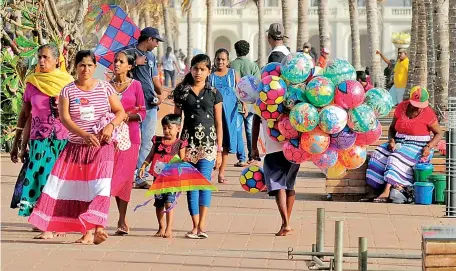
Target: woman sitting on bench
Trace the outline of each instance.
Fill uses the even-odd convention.
[[[410,99],[402,102],[396,108],[393,119],[388,132],[388,142],[381,145],[373,152],[369,160],[366,178],[367,184],[373,187],[378,196],[374,198],[374,202],[390,202],[394,197],[392,190],[395,192],[401,192],[405,189],[413,184],[413,167],[420,162],[428,162],[430,159],[430,155],[434,148],[442,138],[442,132],[435,113],[429,105],[429,92],[423,87],[417,86],[412,88],[410,95]],[[430,131],[434,135],[431,140]],[[402,200],[395,200],[393,201],[398,203]]]

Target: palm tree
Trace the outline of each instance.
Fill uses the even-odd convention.
[[[192,29],[192,5],[190,2],[187,12],[187,57],[185,63],[185,64],[188,68],[190,66],[190,62],[193,54],[193,43],[192,34],[193,36]]]
[[[362,68],[361,65],[360,41],[359,27],[358,20],[358,13],[357,0],[349,0],[349,6],[350,22],[351,30],[352,52],[352,63],[356,70],[360,70]]]
[[[418,14],[418,1],[420,0],[412,0],[412,16],[411,37],[411,41],[410,46],[408,50],[409,65],[408,78],[407,85],[406,89],[409,89],[414,86],[414,80],[415,76],[414,72],[415,60],[417,45],[416,47],[417,38],[418,32],[417,34]],[[405,98],[409,97],[408,96],[407,90],[405,94],[404,92],[404,98]]]
[[[418,32],[416,43],[416,48],[415,65],[414,67],[416,76],[414,81],[415,85],[419,85],[427,87],[427,37],[426,32],[427,34],[426,27],[426,8],[424,4],[424,0],[418,0],[418,22],[417,29],[418,27],[417,33]]]
[[[456,3],[453,2],[449,7],[449,11],[448,13],[450,29],[449,28],[450,37],[449,35],[450,55],[450,63],[456,63]],[[448,92],[448,96],[451,97],[456,97],[456,65],[450,65],[449,70],[450,77],[450,82]]]
[[[214,53],[213,51],[212,34],[213,6],[213,1],[211,0],[206,0],[207,15],[206,22],[206,54],[210,56]]]
[[[435,92],[435,105],[444,111],[447,107],[448,88],[449,72],[449,20],[448,16],[449,12],[449,0],[433,0],[434,8],[434,30],[436,50],[437,50],[436,57],[436,69]]]
[[[284,38],[284,44],[289,45],[289,40],[291,27],[290,8],[290,0],[283,0],[281,1],[282,11],[282,17],[283,25],[285,33],[286,38]]]
[[[434,9],[433,7],[432,0],[425,0],[426,13],[427,33],[427,47],[428,51],[427,51],[428,81],[427,88],[429,92],[430,96],[430,100],[431,104],[434,104],[434,99],[435,77],[435,47],[434,38],[433,23],[434,25],[433,18],[433,13]]]
[[[168,0],[163,0],[161,3],[163,18],[164,31],[165,43],[165,47],[172,46],[172,39],[169,14],[168,8],[169,10],[169,4]]]
[[[298,1],[298,23],[297,44],[297,49],[302,48],[304,42],[307,42],[309,39],[308,18],[308,13],[309,1],[307,0],[300,0],[302,1]]]
[[[328,0],[319,0],[318,5],[319,28],[320,46],[320,51],[324,48],[330,49],[331,43],[330,45],[329,25],[329,21],[328,12],[329,14]]]
[[[376,51],[379,47],[379,32],[378,17],[377,0],[366,0],[367,24],[369,43],[370,62],[372,75],[371,77],[374,85],[378,86],[382,86],[384,82],[381,76],[381,68],[380,57],[376,53]]]
[[[255,0],[256,6],[257,6],[258,16],[258,27],[259,31],[258,36],[258,63],[259,67],[263,67],[266,63],[265,56],[265,42],[266,36],[265,38],[264,17],[264,1],[262,0]]]

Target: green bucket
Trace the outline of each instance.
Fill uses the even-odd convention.
[[[428,177],[429,181],[434,183],[434,188],[435,186],[434,193],[434,202],[437,203],[445,203],[445,199],[446,181],[446,175],[438,174],[433,174]]]
[[[428,163],[419,163],[415,165],[414,170],[414,181],[417,182],[427,182],[429,181],[428,178],[433,172],[434,167],[432,164]]]

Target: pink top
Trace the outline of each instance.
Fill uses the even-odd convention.
[[[68,131],[62,124],[58,116],[57,107],[55,113],[56,118],[52,118],[50,103],[50,97],[43,93],[37,88],[33,85],[27,82],[25,91],[23,97],[23,101],[27,103],[31,103],[31,110],[32,117],[30,137],[31,140],[49,138],[53,131],[55,138],[60,140],[68,138]],[[56,101],[58,98],[56,96]]]
[[[69,99],[69,106],[70,116],[73,121],[78,127],[87,132],[93,134],[92,128],[106,113],[111,111],[108,97],[116,93],[114,89],[108,82],[103,81],[99,81],[93,89],[88,91],[83,91],[76,86],[74,82],[64,87],[60,95]],[[70,132],[69,135],[69,141],[76,143],[83,143],[83,139],[77,135]]]
[[[119,97],[123,107],[126,113],[130,114],[137,113],[142,121],[146,116],[146,111],[143,90],[140,82],[133,79],[130,84],[123,92],[119,93],[116,92]],[[140,121],[128,121],[130,140],[132,144],[141,144],[140,133]]]

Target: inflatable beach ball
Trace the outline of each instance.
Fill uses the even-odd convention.
[[[330,135],[330,146],[338,150],[344,150],[349,148],[353,146],[354,145],[357,138],[357,133],[353,132],[348,126],[345,126],[343,130],[338,133]]]
[[[241,101],[248,103],[255,103],[259,97],[258,86],[260,82],[260,81],[257,77],[249,75],[248,75],[241,78],[236,87],[236,91],[238,96]]]
[[[302,163],[311,159],[311,155],[301,148],[299,146],[299,141],[298,139],[294,139],[294,140],[287,141],[283,146],[283,153],[285,158],[292,163],[298,164]],[[297,141],[298,142],[297,146],[295,141]]]
[[[326,169],[336,165],[336,164],[338,160],[338,151],[332,148],[328,148],[324,153],[312,155],[312,160],[315,165],[321,169]]]
[[[267,123],[268,128],[267,129],[267,133],[272,140],[278,142],[282,142],[286,140],[287,138],[280,132],[279,127],[279,122],[277,121],[272,121],[271,120],[267,121]]]
[[[338,85],[335,91],[334,103],[346,109],[351,109],[356,107],[362,104],[365,98],[365,92],[363,86],[358,81],[354,80],[346,80]]]
[[[346,168],[339,162],[341,161],[337,161],[337,163],[333,166],[329,168],[323,170],[323,172],[327,177],[329,179],[339,179],[345,177],[345,176],[347,172]]]
[[[291,125],[299,132],[308,132],[314,129],[318,125],[319,121],[319,115],[317,109],[312,105],[308,103],[302,102],[293,107],[289,115]]]
[[[335,90],[335,86],[332,81],[327,78],[323,76],[316,76],[311,80],[307,83],[306,88],[306,92],[305,92],[307,100],[313,105],[317,107],[322,107],[328,105],[333,101],[334,97]]]
[[[314,65],[314,64],[311,58],[309,59],[305,54],[301,53],[294,53],[288,55],[283,58],[281,65],[281,74],[286,80],[292,84],[296,84],[304,82],[309,76]]]
[[[336,86],[343,82],[343,81],[350,80],[356,80],[356,71],[354,67],[346,60],[342,59],[334,59],[325,69],[323,75],[333,81],[333,82]]]
[[[281,75],[281,63],[277,62],[272,62],[270,63],[269,63],[262,68],[260,73],[261,75],[261,79],[262,79],[267,76],[271,75],[280,77]]]
[[[262,168],[258,166],[254,165],[244,169],[242,172],[239,180],[242,188],[246,191],[252,194],[256,193],[260,191],[264,188],[265,188],[264,173]]]
[[[292,126],[288,115],[284,114],[282,114],[279,119],[278,122],[278,129],[283,136],[285,136],[285,138],[290,139],[298,137],[298,131]]]
[[[361,167],[364,163],[367,157],[367,151],[365,147],[357,146],[358,145],[353,145],[353,146],[346,150],[340,151],[339,154],[339,160],[343,166],[347,168],[348,169],[355,169]]]
[[[393,107],[393,101],[391,96],[389,92],[384,89],[380,88],[373,88],[368,91],[365,96],[365,103],[371,107],[374,111],[377,117],[382,117],[387,116],[392,109]]]
[[[376,128],[377,124],[377,120],[374,112],[372,108],[365,104],[363,104],[355,108],[349,110],[348,116],[349,116],[347,124],[352,130],[356,132],[361,133],[367,132]]]
[[[320,154],[324,152],[328,149],[330,142],[330,136],[326,133],[322,131],[319,127],[317,127],[311,131],[306,133],[302,133],[300,143],[301,148],[305,150],[307,152],[313,155],[318,154]]]
[[[283,104],[276,104],[270,105],[263,103],[259,98],[254,106],[255,112],[255,113],[261,117],[266,120],[277,120],[284,111],[285,108],[284,108]]]
[[[259,99],[263,102],[269,105],[278,104],[282,103],[287,89],[286,83],[279,77],[275,76],[267,76],[262,79],[258,86],[259,95]]]
[[[355,133],[357,134],[355,144],[361,146],[371,145],[372,144],[379,140],[382,134],[382,127],[379,121],[377,121],[376,126],[374,129],[367,132],[361,133]]]
[[[320,118],[319,127],[325,132],[329,134],[335,134],[340,132],[343,130],[347,123],[348,116],[346,111],[342,108],[338,106],[334,105],[330,105],[325,107],[320,111],[319,118]]]
[[[286,93],[284,97],[284,102],[283,102],[286,108],[291,110],[297,103],[303,102],[307,102],[307,98],[305,96],[305,91],[306,85],[303,83],[299,84],[294,84],[287,85],[287,89]]]

